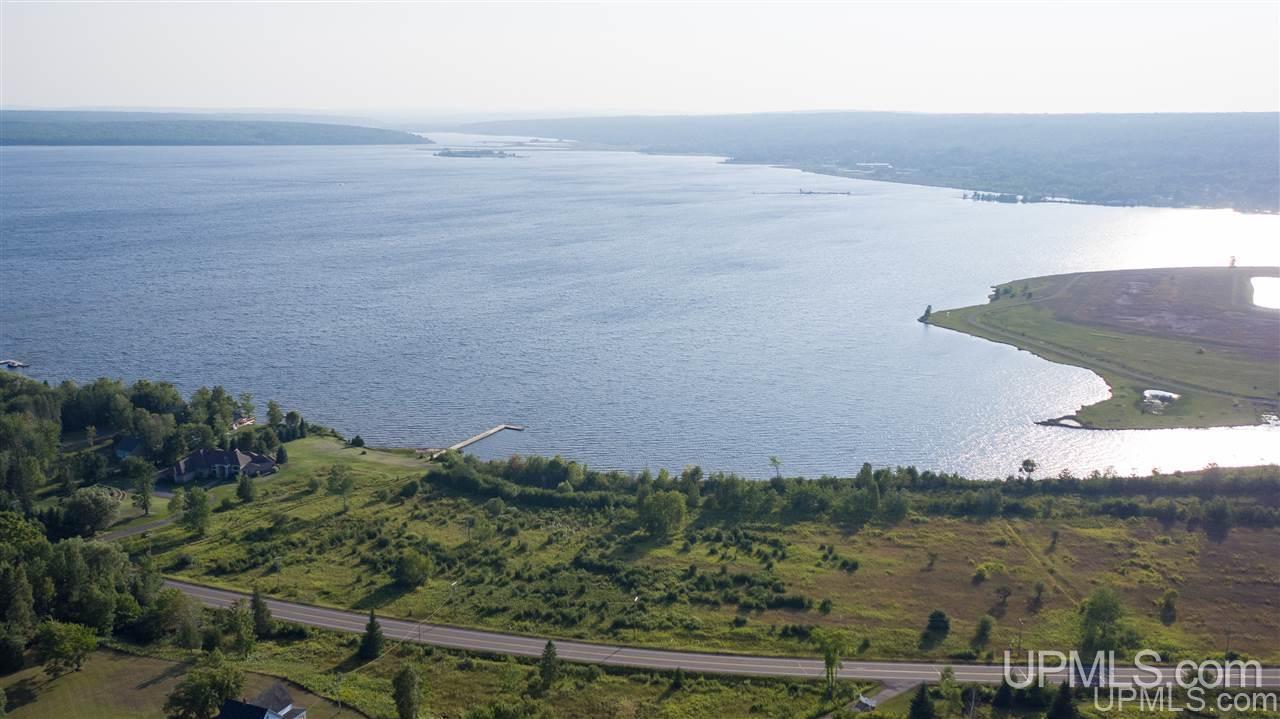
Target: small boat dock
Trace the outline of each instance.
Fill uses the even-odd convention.
[[[428,458],[433,460],[449,450],[461,450],[469,446],[487,438],[504,430],[519,431],[523,431],[527,428],[522,425],[508,424],[504,423],[493,427],[473,436],[452,445],[445,449],[434,449],[424,450]]]

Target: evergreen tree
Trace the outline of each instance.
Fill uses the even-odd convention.
[[[374,659],[381,655],[385,640],[379,623],[372,609],[369,614],[369,620],[359,646],[358,655],[361,659],[370,660]]]
[[[548,641],[545,646],[539,664],[539,675],[543,690],[549,689],[558,677],[560,669],[556,648],[552,641]]]
[[[921,682],[917,691],[910,704],[908,716],[908,719],[936,719],[937,715],[932,701],[929,696],[927,686]]]
[[[255,584],[250,602],[250,607],[253,619],[254,633],[259,639],[271,636],[274,632],[274,621],[270,610],[257,585]]]
[[[1078,714],[1073,700],[1071,688],[1067,682],[1063,681],[1059,687],[1058,691],[1054,698],[1046,715],[1046,719],[1078,719]]]
[[[411,665],[405,665],[395,676],[393,680],[393,693],[399,719],[416,719],[419,713],[420,693],[420,677]]]
[[[4,603],[3,632],[25,640],[31,636],[36,624],[36,616],[32,588],[23,566],[19,565],[8,569],[0,576],[4,584]]]
[[[288,457],[286,449],[282,444],[277,451],[275,459],[276,463],[280,465],[288,464]]]
[[[1000,686],[994,695],[992,703],[995,708],[1002,709],[1011,709],[1014,704],[1014,693],[1012,687],[1006,679],[1002,681]]]

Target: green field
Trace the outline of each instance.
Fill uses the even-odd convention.
[[[403,617],[540,635],[739,652],[815,655],[815,649],[794,626],[846,629],[861,658],[965,657],[980,616],[995,617],[995,631],[976,656],[1014,646],[1066,649],[1075,646],[1077,606],[1097,586],[1119,590],[1144,643],[1183,656],[1220,651],[1223,637],[1231,636],[1231,649],[1277,661],[1280,614],[1260,609],[1274,605],[1280,583],[1272,560],[1280,548],[1280,529],[1237,527],[1220,539],[1150,518],[1123,519],[1086,513],[1072,496],[1053,497],[1038,512],[1044,516],[976,520],[915,512],[895,526],[870,524],[852,533],[823,520],[726,524],[696,513],[672,541],[653,541],[630,530],[626,509],[594,510],[506,505],[498,512],[484,500],[446,491],[431,481],[440,471],[412,452],[350,449],[332,438],[309,438],[289,443],[290,465],[261,483],[258,501],[214,514],[211,528],[202,539],[174,525],[126,542],[131,552],[152,551],[166,573],[189,580],[246,591],[256,584],[271,596]],[[418,547],[435,562],[429,579],[420,587],[405,589],[394,582],[395,557],[405,547]],[[350,466],[357,481],[348,512],[343,513],[341,498],[307,488],[333,464]],[[919,641],[927,617],[934,608],[946,611],[953,625],[945,640],[926,646]],[[807,606],[749,606],[746,598],[766,591],[807,601]],[[1165,625],[1158,615],[1158,599],[1170,588],[1179,592],[1178,621]],[[421,490],[408,499],[397,494],[407,481],[426,474]]]
[[[1024,349],[1052,361],[1084,367],[1100,375],[1112,390],[1110,398],[1081,409],[1070,418],[1089,428],[1122,429],[1255,425],[1276,414],[1280,389],[1280,312],[1253,306],[1250,279],[1256,276],[1276,276],[1277,269],[1240,267],[1143,270],[1067,274],[1019,280],[996,286],[988,304],[933,312],[928,323]],[[1143,403],[1143,392],[1150,389],[1170,391],[1182,396],[1164,407]]]

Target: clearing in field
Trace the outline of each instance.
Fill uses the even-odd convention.
[[[1201,267],[1089,272],[1031,278],[995,286],[988,304],[934,312],[921,319],[929,323],[1020,348],[1052,361],[1083,367],[1099,374],[1111,388],[1112,397],[1050,422],[1096,429],[1130,429],[1248,425],[1274,421],[1280,401],[1280,310],[1254,305],[1252,278],[1280,276],[1280,267]]]

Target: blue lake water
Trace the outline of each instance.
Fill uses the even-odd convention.
[[[914,321],[928,303],[937,308],[983,302],[989,284],[1021,277],[1080,270],[1201,264],[1280,264],[1280,217],[1209,211],[967,202],[953,190],[848,180],[768,167],[727,165],[714,158],[521,149],[519,159],[439,158],[421,147],[0,148],[0,355],[30,362],[29,376],[51,380],[107,377],[168,379],[185,390],[217,383],[300,409],[308,418],[381,445],[444,446],[503,421],[529,425],[527,433],[503,433],[474,447],[479,454],[560,453],[606,468],[679,467],[690,463],[764,477],[769,454],[781,457],[788,474],[849,473],[864,461],[1004,476],[1030,456],[1047,472],[1112,468],[1121,472],[1280,461],[1280,430],[1265,428],[1088,433],[1032,424],[1106,396],[1105,384],[1091,373]],[[852,195],[798,195],[799,187]]]

